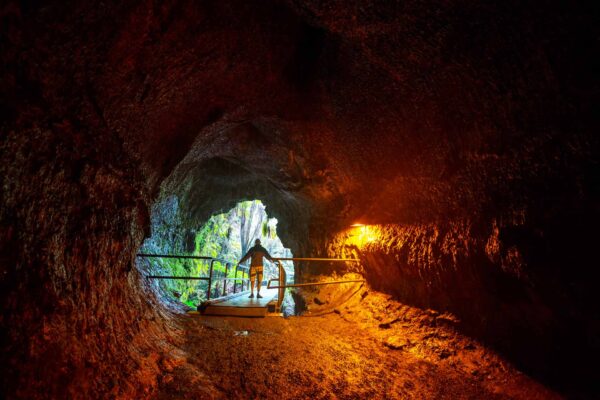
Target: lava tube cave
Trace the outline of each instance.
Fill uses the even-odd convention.
[[[596,110],[598,102],[598,10],[587,2],[457,1],[294,0],[118,1],[4,1],[0,7],[0,194],[1,398],[17,399],[599,399],[600,375],[594,365],[600,354],[596,250],[600,217],[600,173]]]

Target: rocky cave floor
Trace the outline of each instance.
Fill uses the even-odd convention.
[[[154,361],[161,370],[156,399],[234,399],[238,398],[295,399],[514,399],[554,399],[560,396],[518,371],[497,354],[455,330],[456,319],[452,315],[406,306],[385,295],[354,284],[344,286],[323,286],[319,292],[304,291],[303,296],[308,299],[308,309],[303,315],[286,318],[268,317],[263,319],[204,316],[196,314],[178,315],[178,320],[184,340],[179,352]]]

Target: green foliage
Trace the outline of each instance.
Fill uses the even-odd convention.
[[[228,269],[224,262],[213,262],[213,287],[211,296],[221,295],[223,286],[223,278],[234,278],[236,265],[243,255],[243,251],[253,244],[254,239],[260,238],[269,251],[286,252],[277,236],[277,219],[267,217],[265,208],[259,200],[239,202],[230,212],[212,216],[207,222],[198,229],[192,231],[194,238],[194,246],[193,255],[207,256],[227,260],[230,264]],[[176,200],[171,199],[170,208],[166,208],[157,223],[153,224],[153,235],[142,248],[150,252],[161,252],[169,254],[186,254],[184,243],[189,234],[190,230],[182,223]],[[153,270],[169,275],[180,276],[208,277],[210,268],[210,260],[168,259],[149,259]],[[158,283],[168,293],[191,307],[206,299],[208,285],[207,281],[191,280],[162,280]],[[233,287],[234,280],[230,280],[226,283],[229,292]],[[248,278],[248,274],[239,271],[237,277]],[[266,277],[270,274],[265,270]]]
[[[203,281],[191,280],[161,280],[159,283],[167,293],[171,294],[173,297],[177,297],[176,292],[179,296],[179,300],[191,306],[205,300],[207,283]],[[175,259],[151,259],[151,263],[159,270],[168,271],[167,274],[175,276],[208,276],[208,263],[203,260]]]

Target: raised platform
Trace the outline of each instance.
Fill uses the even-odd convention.
[[[269,313],[270,308],[274,311],[278,289],[270,289],[262,288],[261,291],[263,298],[257,299],[256,297],[252,298],[248,297],[250,292],[248,291],[221,299],[212,300],[203,304],[199,309],[200,313],[204,315],[237,316],[244,317],[266,317]],[[270,302],[273,307],[269,307]]]

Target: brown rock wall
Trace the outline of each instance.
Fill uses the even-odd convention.
[[[585,4],[550,2],[542,6],[520,2],[465,2],[263,1],[229,1],[191,2],[8,2],[0,7],[0,78],[1,280],[3,385],[21,397],[100,397],[114,391],[132,397],[150,395],[161,356],[155,344],[174,340],[168,311],[157,306],[131,261],[149,226],[148,209],[155,197],[178,194],[190,224],[198,224],[242,199],[261,198],[280,221],[283,241],[298,255],[355,252],[363,259],[362,270],[372,285],[411,304],[451,310],[463,320],[463,329],[492,342],[530,370],[554,381],[570,381],[578,374],[588,383],[589,373],[560,374],[599,350],[594,272],[598,221],[598,141],[594,109],[598,96],[597,65],[592,61],[598,47],[596,13]],[[355,222],[381,227],[378,239],[363,246],[346,247],[343,230]],[[581,346],[573,350],[564,348],[566,342]]]

